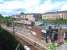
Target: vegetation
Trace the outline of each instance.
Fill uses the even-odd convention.
[[[0,24],[3,23],[7,25],[11,25],[12,23],[11,24],[12,20],[11,16],[7,16],[5,17],[1,15],[0,16]]]
[[[57,44],[58,43],[51,43],[48,48],[48,50],[54,50],[58,47]]]
[[[67,40],[66,41],[65,39],[64,44],[67,44]]]
[[[56,42],[53,42],[49,45],[48,50],[55,50],[58,46]],[[67,44],[67,40],[64,40],[64,44]]]

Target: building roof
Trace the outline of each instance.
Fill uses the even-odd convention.
[[[62,13],[67,13],[67,11],[58,11],[54,12],[47,12],[43,14],[51,14]]]

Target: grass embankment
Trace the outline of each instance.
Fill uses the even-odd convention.
[[[58,48],[57,43],[51,43],[48,48],[48,50],[54,50],[57,46]]]
[[[48,50],[55,50],[58,46],[58,44],[54,42],[55,43],[51,43],[48,48]],[[67,45],[67,40],[65,40],[64,43],[65,44]]]
[[[67,44],[67,40],[66,41],[65,39],[64,44]]]
[[[47,20],[47,22],[54,24],[67,24],[67,19],[58,19],[54,20]]]
[[[14,37],[10,34],[8,34],[10,33],[4,30],[5,29],[0,28],[0,50],[15,50],[16,47],[18,43]],[[24,50],[25,49],[21,46],[20,45],[20,49]]]

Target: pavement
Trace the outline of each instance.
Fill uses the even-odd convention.
[[[67,50],[67,44],[64,44],[62,45],[55,49],[58,50]]]

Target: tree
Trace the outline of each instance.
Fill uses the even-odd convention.
[[[19,14],[23,15],[25,13],[22,12]]]
[[[3,21],[3,18],[5,18],[1,15],[3,14],[0,14],[0,23],[4,22]]]
[[[1,17],[3,15],[1,14],[0,14]]]

